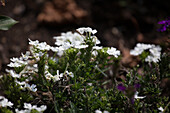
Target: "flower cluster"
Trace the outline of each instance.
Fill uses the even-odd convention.
[[[145,59],[146,62],[155,62],[153,63],[159,62],[161,54],[161,47],[159,46],[157,46],[153,44],[148,44],[138,43],[134,49],[130,51],[130,54],[136,56],[137,56],[143,53],[144,51],[149,50],[149,54]]]
[[[59,52],[58,53],[59,56],[63,55],[63,51],[68,49],[72,47],[73,48],[81,49],[86,48],[90,45],[87,44],[87,40],[86,36],[82,35],[85,33],[90,33],[94,34],[98,31],[94,30],[90,29],[92,28],[86,27],[88,28],[81,28],[77,29],[78,32],[79,33],[75,32],[74,33],[70,31],[65,33],[61,33],[61,36],[57,36],[53,38],[56,39],[56,40],[55,44],[60,47],[51,47],[51,50],[55,52]],[[97,38],[96,36],[92,36],[90,37],[94,43],[94,45],[99,44],[100,44],[100,42]]]
[[[146,57],[145,61],[148,62],[155,62],[153,63],[159,62],[161,54],[161,48],[162,47],[153,45],[153,47],[149,49],[150,55]]]
[[[96,34],[97,32],[97,30],[92,30],[92,28],[88,27],[81,27],[83,28],[78,28],[77,30],[80,34],[89,33]]]
[[[120,55],[120,51],[119,50],[115,50],[117,49],[112,47],[108,49],[107,52],[109,55],[112,55],[116,57],[116,58]]]
[[[169,29],[170,23],[170,18],[169,16],[167,20],[160,21],[157,23],[163,25],[160,27],[161,28],[157,30],[163,32],[167,30],[168,27]]]
[[[30,56],[29,57],[30,53],[28,50],[24,56],[23,52],[21,55],[23,55],[19,58],[14,58],[14,57],[9,60],[13,61],[9,64],[7,65],[10,67],[20,67],[24,65],[27,65],[29,63],[27,61]]]
[[[32,110],[36,110],[40,113],[44,112],[47,108],[47,106],[43,105],[42,105],[39,107],[36,106],[38,105],[32,105],[29,103],[24,103],[24,106],[25,110],[21,110],[15,109],[15,112],[18,113],[31,113]]]
[[[74,32],[61,33],[61,36],[53,37],[56,41],[54,46],[49,45],[45,42],[40,42],[37,40],[33,41],[29,39],[30,50],[24,54],[22,53],[20,58],[11,58],[11,63],[7,65],[12,69],[6,69],[7,74],[4,76],[0,76],[0,84],[4,88],[0,88],[4,90],[4,95],[8,97],[11,102],[7,99],[1,96],[0,97],[0,112],[7,111],[7,110],[15,113],[29,113],[38,112],[40,113],[48,111],[53,112],[96,112],[94,113],[124,112],[130,109],[147,111],[141,107],[144,105],[151,110],[156,107],[151,106],[146,102],[150,103],[154,100],[149,100],[145,97],[155,96],[150,99],[159,97],[157,102],[168,102],[159,98],[161,92],[159,88],[161,79],[160,74],[164,75],[164,66],[167,65],[167,61],[164,65],[159,65],[158,60],[162,59],[161,52],[161,47],[151,44],[144,44],[138,43],[134,50],[130,50],[130,54],[136,56],[140,55],[143,61],[142,70],[145,75],[145,77],[138,73],[138,66],[128,70],[124,73],[126,77],[122,79],[121,84],[116,80],[119,80],[116,75],[119,75],[119,68],[120,66],[121,52],[117,49],[113,47],[105,47],[99,46],[100,42],[96,36],[97,30],[94,30],[88,27],[84,28],[79,28]],[[166,112],[166,107],[162,104],[158,104],[158,107],[162,106]],[[139,92],[146,96],[138,96]],[[143,67],[143,65],[149,67],[147,68]],[[162,111],[162,107],[158,109]],[[150,73],[147,69],[151,70]],[[159,79],[156,82],[155,79]],[[154,81],[156,84],[153,85]]]
[[[103,112],[99,110],[96,110],[95,113],[110,113],[107,111],[103,111]]]
[[[56,75],[52,75],[49,71],[46,71],[45,74],[46,79],[50,81],[51,80],[55,81],[54,82],[58,81],[63,78],[64,75],[72,78],[74,77],[74,74],[71,72],[66,71],[65,73],[59,73],[59,71],[58,69],[56,73],[58,73]]]
[[[40,42],[38,40],[34,41],[33,41],[29,39],[30,42],[28,43],[33,46],[34,46],[35,49],[38,49],[43,51],[48,50],[46,51],[50,50],[50,46],[45,42],[38,43]]]
[[[28,103],[24,103],[24,106],[25,110],[21,110],[15,109],[15,112],[18,113],[31,113],[31,109],[32,111],[33,109],[39,111],[37,112],[41,113],[47,109],[47,106],[43,105],[42,105],[39,107],[36,106],[38,105],[33,105],[32,107],[32,105]],[[7,100],[9,99],[4,98],[6,97],[0,96],[0,108],[3,107],[3,108],[6,107],[11,107],[11,109],[14,104],[9,101]]]
[[[13,105],[14,104],[9,101],[7,100],[9,99],[4,98],[6,97],[0,96],[0,108],[3,107],[12,107]]]

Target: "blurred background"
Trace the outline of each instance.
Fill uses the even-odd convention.
[[[13,26],[10,30],[6,31],[0,31],[0,72],[4,72],[6,65],[10,62],[9,58],[14,57],[19,57],[22,51],[24,54],[27,49],[28,51],[28,38],[33,40],[46,41],[49,45],[54,45],[53,35],[54,36],[60,35],[61,32],[71,31],[77,28],[82,27],[91,27],[99,32],[95,35],[100,39],[102,46],[116,47],[121,50],[123,55],[122,64],[126,66],[134,65],[132,59],[129,54],[129,50],[133,48],[138,42],[145,43],[161,44],[167,41],[169,36],[168,32],[158,32],[157,29],[161,27],[157,23],[162,20],[166,19],[170,13],[170,0],[6,0],[6,6],[0,5],[0,15],[5,15],[10,17],[20,22]]]

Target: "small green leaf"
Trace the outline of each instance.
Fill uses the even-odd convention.
[[[0,16],[0,30],[7,30],[17,23],[19,22],[17,21],[16,21],[13,19],[9,17],[5,16]]]

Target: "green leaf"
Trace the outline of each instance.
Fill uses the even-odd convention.
[[[0,16],[0,30],[7,30],[17,23],[19,22],[17,21],[16,21],[13,19],[9,17],[5,16]]]

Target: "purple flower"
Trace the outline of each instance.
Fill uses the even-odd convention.
[[[137,89],[138,89],[142,86],[141,85],[137,83],[133,86]]]
[[[159,21],[158,24],[162,24],[162,27],[161,25],[160,29],[157,30],[162,32],[167,30],[167,29],[170,25],[170,18],[169,16],[167,20]]]
[[[133,96],[132,98],[130,98],[131,105],[132,104],[134,104],[135,100]]]
[[[123,84],[118,84],[117,89],[121,91],[125,91],[126,89],[125,85],[124,87]]]

